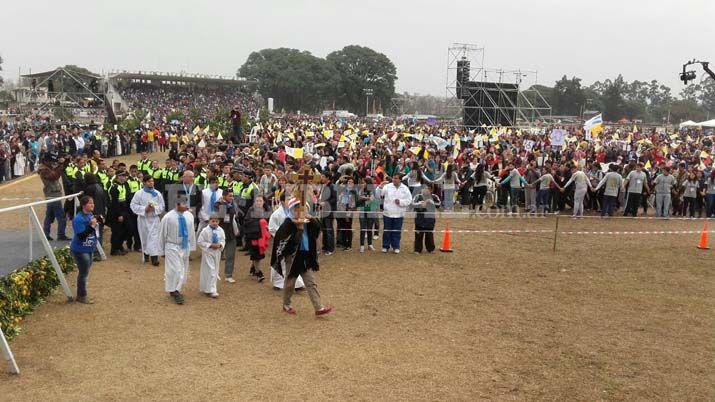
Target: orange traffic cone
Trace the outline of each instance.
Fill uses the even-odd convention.
[[[448,224],[447,222],[442,246],[440,249],[441,252],[454,252],[451,248],[451,234],[449,226],[449,222]]]
[[[704,226],[701,232],[700,241],[697,247],[698,249],[702,249],[705,250],[709,249],[708,245],[708,241],[709,221],[705,220]]]

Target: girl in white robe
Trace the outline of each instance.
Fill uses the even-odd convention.
[[[202,229],[198,237],[197,242],[202,251],[202,255],[199,287],[200,291],[214,298],[218,297],[217,286],[218,276],[221,258],[221,254],[225,246],[225,233],[219,225],[219,218],[213,215],[209,220],[209,225]]]

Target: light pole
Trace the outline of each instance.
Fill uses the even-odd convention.
[[[373,95],[373,93],[374,93],[372,88],[363,88],[363,93],[365,94],[366,98],[366,116],[368,115],[369,107],[369,97]]]

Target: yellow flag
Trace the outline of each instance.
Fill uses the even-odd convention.
[[[345,135],[341,135],[339,141],[342,142],[346,141],[346,139]]]
[[[286,147],[286,153],[287,155],[292,157],[295,159],[302,159],[303,157],[303,150],[302,148],[298,148]]]
[[[305,134],[306,138],[310,138],[314,136],[313,132],[311,131],[306,131]]]
[[[326,139],[330,139],[332,136],[332,131],[330,130],[323,130],[323,134]]]
[[[709,154],[704,150],[702,150],[700,154],[700,158],[708,158]]]
[[[646,160],[645,167],[647,169],[651,169],[651,164],[649,159],[647,162]]]
[[[200,126],[197,125],[193,130],[193,134],[196,135],[200,132]]]
[[[414,148],[410,148],[410,150],[414,155],[418,155],[421,149],[422,148],[412,147]]]

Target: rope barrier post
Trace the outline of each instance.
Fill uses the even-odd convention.
[[[41,240],[46,253],[57,275],[64,292],[69,302],[73,300],[73,294],[60,267],[53,250],[49,242],[43,234],[40,239]],[[44,233],[42,226],[33,207],[29,206],[34,225],[38,233]]]
[[[32,212],[29,208],[28,211],[28,222],[29,244],[29,257],[28,261],[31,262],[33,259],[33,237],[32,216]]]
[[[2,349],[3,356],[4,356],[8,363],[10,373],[15,374],[21,374],[12,352],[5,338],[1,328],[0,329],[0,349]]]
[[[556,220],[554,232],[553,247],[553,252],[556,252],[557,240],[558,231],[559,219],[559,215],[556,215]]]

